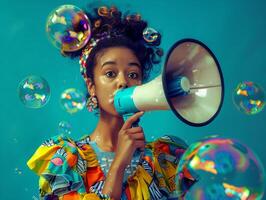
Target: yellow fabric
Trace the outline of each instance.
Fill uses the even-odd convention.
[[[86,194],[83,198],[82,200],[101,200],[97,195],[93,193],[88,193],[90,194]]]
[[[45,146],[40,146],[34,154],[27,163],[28,167],[39,175],[45,170],[50,163],[51,159],[56,152],[56,151],[61,147],[56,145],[56,146],[51,147]]]
[[[130,192],[132,196],[130,197],[133,199],[140,199],[146,200],[150,199],[150,194],[148,188],[148,184],[149,186],[152,181],[152,177],[144,170],[142,166],[138,166],[138,167],[134,175],[128,180],[129,188]]]
[[[95,153],[93,149],[90,145],[86,145],[82,150],[78,148],[78,152],[81,157],[85,160],[87,161],[88,166],[93,167],[99,166],[98,160],[97,159],[97,155]]]
[[[52,191],[50,185],[48,181],[46,181],[46,179],[41,176],[40,175],[39,184],[41,187],[42,185],[42,191],[46,193],[51,193]]]
[[[163,151],[162,149],[158,148],[158,146],[166,144],[166,148],[168,144],[170,144],[176,146],[178,145],[172,142],[161,140],[160,139],[156,141],[148,144],[147,147],[151,149],[153,153],[154,163],[154,167],[158,173],[162,174],[164,176],[160,177],[157,177],[159,187],[164,188],[166,188],[169,192],[173,192],[176,188],[175,179],[177,167],[177,165],[173,163],[166,160],[164,160],[160,162],[158,159],[160,154],[162,153],[166,155],[168,153]],[[171,156],[169,153],[168,156]],[[164,167],[161,166],[164,165]]]

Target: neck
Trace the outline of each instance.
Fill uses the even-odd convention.
[[[91,140],[95,141],[100,148],[104,151],[116,151],[118,138],[118,134],[124,123],[123,117],[119,116],[115,116],[105,112],[106,111],[100,110],[100,116],[99,121],[95,129],[91,135],[90,136]]]

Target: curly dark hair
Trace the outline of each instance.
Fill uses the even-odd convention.
[[[111,47],[125,47],[131,49],[136,56],[139,60],[141,64],[142,68],[143,80],[147,79],[154,64],[158,64],[163,53],[159,47],[161,39],[161,35],[158,33],[156,41],[150,42],[145,41],[143,37],[143,32],[147,26],[147,22],[142,20],[140,14],[128,15],[122,16],[122,14],[117,8],[113,6],[109,8],[102,6],[103,7],[95,8],[92,12],[86,13],[91,23],[91,34],[93,39],[96,40],[100,38],[105,38],[100,40],[90,53],[86,63],[86,75],[93,80],[93,67],[95,66],[97,59],[97,55],[105,49]],[[81,55],[82,49],[75,52],[62,52],[63,55],[69,56],[73,58]],[[107,34],[113,37],[103,37]]]

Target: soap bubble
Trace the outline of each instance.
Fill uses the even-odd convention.
[[[233,93],[233,101],[238,110],[239,110],[244,113],[250,115],[256,114],[262,111],[265,105],[265,94],[263,88],[261,87],[257,84],[253,82],[249,81],[245,81],[238,84],[234,92]]]
[[[78,90],[74,88],[68,88],[70,89],[66,89],[61,95],[61,104],[64,110],[69,113],[72,114],[77,112],[83,109],[86,104],[86,99],[83,93]]]
[[[17,138],[13,138],[13,143],[18,143],[18,139]]]
[[[32,197],[33,200],[39,200],[37,196],[36,198],[37,194],[36,196],[34,194]]]
[[[261,199],[263,196],[265,184],[265,175],[263,166],[258,157],[247,147],[235,140],[230,139],[213,138],[207,139],[195,143],[189,146],[189,147],[183,155],[178,166],[177,175],[175,180],[178,187],[175,193],[179,195],[183,194],[185,200],[214,200],[218,199],[229,200],[242,200]]]
[[[154,29],[150,27],[148,27],[144,29],[143,32],[143,37],[145,41],[149,43],[153,43],[157,41],[159,38],[160,40],[160,34]]]
[[[20,175],[22,174],[22,170],[17,167],[14,169],[15,174]]]
[[[58,128],[59,134],[66,135],[70,135],[72,130],[72,127],[70,123],[66,121],[63,121],[59,122]]]
[[[40,108],[47,104],[50,98],[50,88],[48,82],[43,78],[39,76],[31,75],[29,76],[28,76],[19,83],[18,89],[19,97],[21,101],[26,107],[33,108]]]
[[[90,22],[88,18],[84,12],[79,8],[75,6],[71,5],[62,5],[54,10],[48,17],[46,24],[46,31],[51,42],[55,47],[65,52],[71,52],[79,50],[85,46],[90,38],[91,34]]]

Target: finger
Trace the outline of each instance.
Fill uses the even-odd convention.
[[[138,126],[140,127],[134,127],[127,129],[128,134],[129,133],[132,133],[143,132],[143,131],[142,127]]]
[[[130,138],[134,139],[135,140],[145,140],[145,136],[144,136],[143,132],[140,132],[136,133],[132,133],[130,134]]]
[[[135,121],[137,121],[137,119],[138,119],[145,113],[142,111],[140,112],[138,112],[133,115],[126,121],[121,129],[125,129],[130,128]]]
[[[135,141],[134,145],[135,143],[135,148],[137,148],[144,149],[145,147],[145,141]]]

